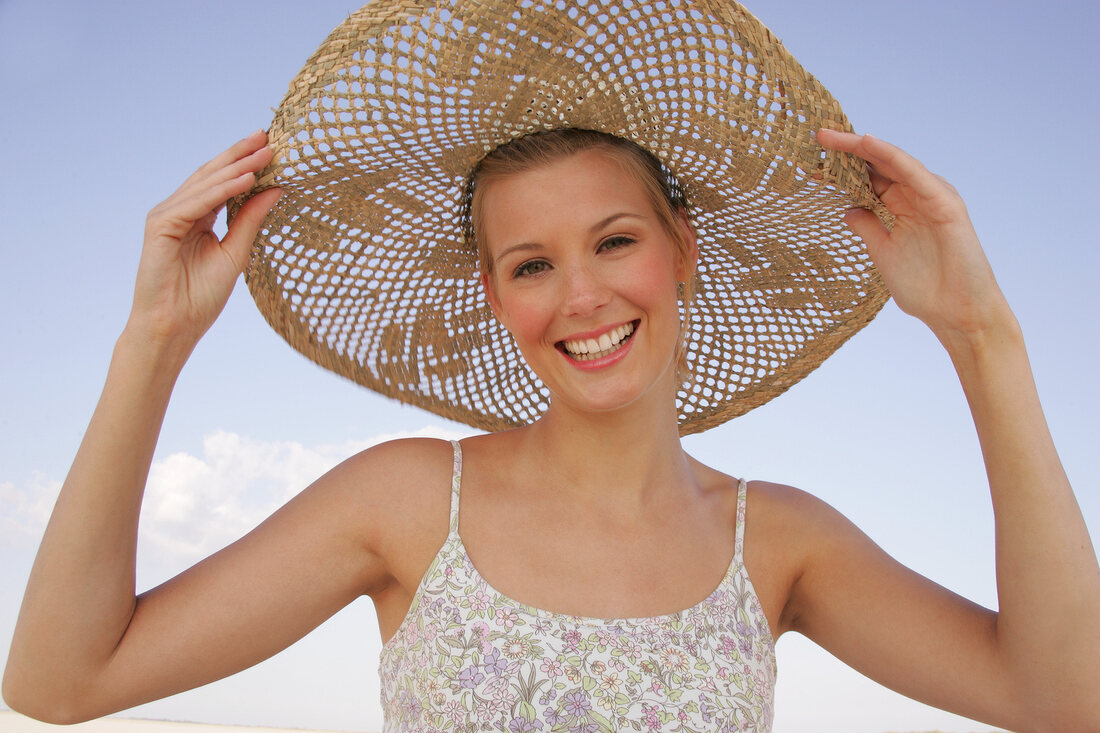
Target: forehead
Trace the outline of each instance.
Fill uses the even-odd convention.
[[[493,178],[481,189],[480,214],[482,233],[491,249],[508,242],[525,240],[540,233],[578,228],[584,229],[614,213],[629,213],[655,219],[656,215],[646,190],[627,164],[616,155],[599,149],[579,152],[544,165],[538,165],[522,172]]]

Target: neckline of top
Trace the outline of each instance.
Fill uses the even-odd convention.
[[[462,477],[462,449],[458,440],[452,440],[454,455],[452,478],[451,509],[448,543],[455,542],[461,555],[461,560],[467,564],[475,580],[483,583],[488,592],[497,597],[510,607],[536,617],[559,622],[565,621],[574,624],[607,626],[622,625],[650,625],[674,622],[699,611],[728,587],[734,575],[743,570],[743,537],[742,526],[744,518],[743,504],[746,496],[746,483],[744,478],[738,479],[738,491],[734,548],[729,562],[718,584],[701,600],[685,608],[673,612],[649,616],[607,617],[571,614],[545,609],[519,600],[499,590],[484,576],[473,561],[459,530],[459,512]]]

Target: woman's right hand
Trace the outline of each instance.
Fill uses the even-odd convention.
[[[133,306],[128,327],[139,329],[144,338],[158,344],[177,343],[188,352],[212,324],[225,305],[237,279],[247,264],[249,250],[266,214],[278,199],[280,189],[266,190],[249,199],[240,210],[223,238],[219,239],[212,229],[216,217],[229,198],[246,192],[253,186],[257,172],[270,162],[273,155],[264,132],[256,131],[201,167],[170,197],[152,209],[147,218],[144,243],[139,266]]]
[[[142,499],[158,437],[176,379],[190,350],[220,312],[246,263],[250,244],[280,192],[264,190],[244,204],[221,240],[211,231],[215,218],[229,197],[249,191],[259,170],[273,159],[264,134],[254,133],[202,167],[149,215],[131,316],[114,349],[103,392],[57,500],[33,566],[5,665],[2,693],[8,706],[25,714],[56,723],[74,723],[208,683],[277,653],[366,591],[392,588],[387,561],[375,548],[395,546],[410,533],[405,517],[419,517],[421,504],[395,504],[388,498],[396,486],[401,496],[418,496],[403,483],[406,476],[420,485],[445,487],[451,449],[444,443],[413,444],[410,451],[377,451],[326,475],[248,535],[172,580],[139,596],[135,593],[138,526]],[[447,490],[439,491],[432,533],[446,527]],[[410,470],[428,464],[430,475]]]

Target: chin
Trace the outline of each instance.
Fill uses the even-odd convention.
[[[633,415],[643,409],[661,410],[667,405],[675,405],[676,382],[671,372],[666,377],[648,385],[620,383],[616,385],[609,385],[604,389],[588,391],[574,391],[568,395],[552,392],[552,401],[568,405],[571,412],[580,415],[590,414],[594,417],[602,418],[611,416],[618,412]]]

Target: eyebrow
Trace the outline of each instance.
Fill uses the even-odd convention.
[[[618,220],[622,218],[632,218],[644,220],[647,218],[643,215],[630,212],[617,212],[593,224],[588,230],[589,234],[594,234]],[[524,242],[507,247],[498,255],[493,260],[494,264],[509,255],[518,251],[540,249],[542,245],[534,242]]]

